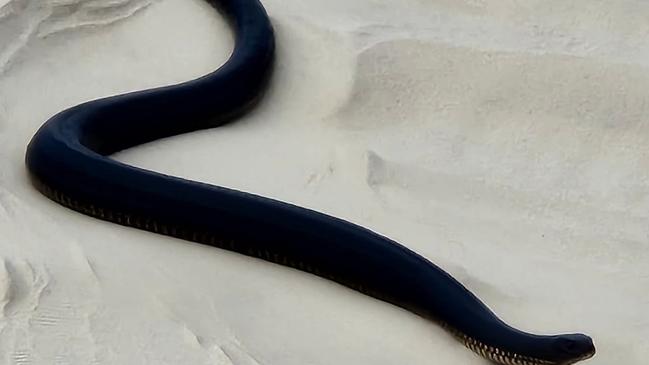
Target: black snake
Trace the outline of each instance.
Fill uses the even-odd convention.
[[[88,102],[60,112],[45,123],[34,136],[27,149],[26,162],[33,184],[43,194],[66,207],[100,219],[234,251],[298,269],[326,278],[437,321],[477,354],[502,364],[541,365],[566,365],[594,356],[595,350],[591,338],[582,334],[572,334],[541,336],[525,333],[505,324],[475,296],[448,274],[426,259],[392,240],[341,219],[278,201],[225,188],[186,180],[126,165],[108,157],[112,153],[153,140],[223,124],[251,109],[262,95],[268,83],[274,57],[274,39],[272,27],[264,9],[257,0],[222,0],[209,2],[225,14],[234,30],[236,45],[228,61],[216,71],[195,80],[176,85],[120,95]]]

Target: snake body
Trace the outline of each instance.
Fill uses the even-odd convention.
[[[200,78],[176,85],[129,93],[87,102],[67,109],[50,118],[36,133],[27,148],[26,163],[33,185],[48,198],[84,214],[115,223],[230,250],[315,274],[437,321],[473,351],[497,363],[527,365],[566,365],[591,357],[595,352],[592,340],[584,334],[542,335],[529,334],[508,326],[474,295],[447,273],[423,257],[392,240],[352,223],[311,210],[256,195],[161,174],[127,165],[109,158],[112,153],[154,140],[192,131],[219,126],[250,110],[262,96],[269,80],[274,58],[274,39],[272,27],[264,9],[257,0],[221,0],[208,2],[223,12],[235,33],[235,47],[228,61],[217,70]]]

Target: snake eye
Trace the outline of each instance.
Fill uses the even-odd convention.
[[[561,342],[561,347],[568,352],[572,352],[577,349],[578,344],[577,341],[570,339],[563,339]]]

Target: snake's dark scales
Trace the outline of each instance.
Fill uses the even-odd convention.
[[[135,92],[87,102],[58,113],[46,122],[34,136],[27,149],[26,164],[35,187],[50,199],[84,214],[120,224],[234,251],[316,274],[437,321],[475,352],[491,360],[504,364],[570,364],[592,356],[596,351],[590,338],[581,334],[541,336],[522,332],[505,324],[475,296],[449,275],[426,259],[392,240],[349,222],[311,210],[278,201],[217,186],[182,179],[126,165],[107,157],[112,153],[154,140],[196,130],[215,127],[230,121],[253,107],[266,89],[273,64],[275,42],[272,27],[265,11],[257,0],[208,1],[228,18],[236,36],[234,51],[228,61],[216,71],[198,79],[176,85]]]

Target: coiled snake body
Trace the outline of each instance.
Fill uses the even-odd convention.
[[[505,324],[476,297],[452,277],[426,259],[392,240],[349,222],[310,210],[263,197],[165,175],[123,164],[106,157],[115,152],[161,138],[221,125],[252,108],[261,96],[268,83],[274,56],[274,39],[271,23],[258,0],[221,0],[208,2],[222,10],[230,22],[236,36],[235,47],[228,61],[216,71],[195,80],[176,85],[114,96],[84,103],[58,113],[39,129],[27,148],[26,163],[33,185],[47,197],[67,207],[96,218],[242,253],[318,275],[438,321],[469,348],[488,359],[503,364],[540,365],[566,365],[590,357],[596,352],[591,339],[581,334],[543,336],[524,333]]]

